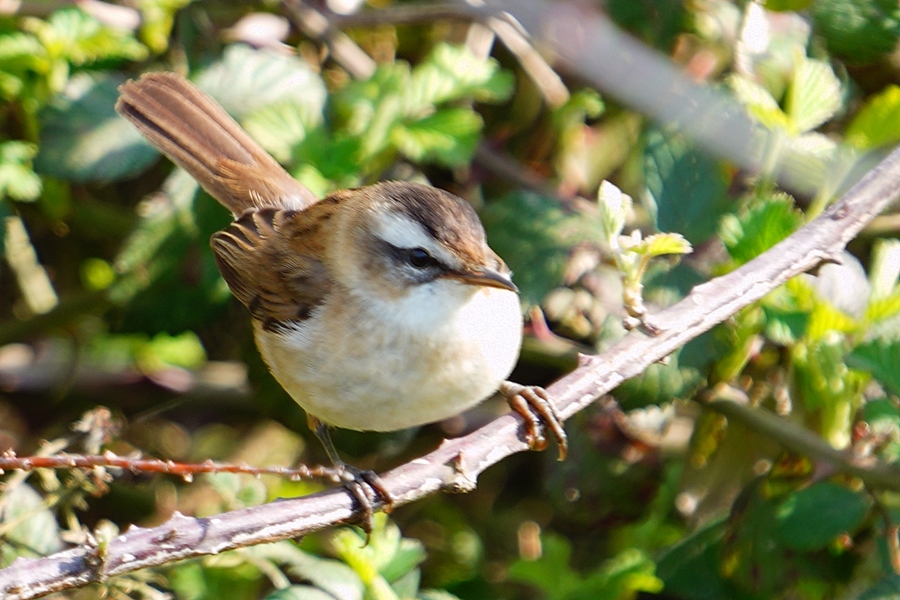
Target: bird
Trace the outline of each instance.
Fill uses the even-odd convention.
[[[218,103],[182,76],[171,72],[149,72],[120,86],[116,110],[164,155],[187,172],[235,217],[232,224],[211,236],[211,247],[218,267],[233,296],[250,312],[256,344],[272,375],[305,412],[330,461],[363,510],[365,523],[371,523],[373,496],[380,496],[382,507],[389,510],[392,500],[377,475],[344,463],[331,440],[329,427],[382,432],[411,428],[456,416],[499,391],[525,420],[525,438],[533,449],[545,449],[550,435],[557,441],[560,461],[566,457],[567,440],[556,408],[544,389],[506,381],[518,359],[522,338],[522,311],[509,268],[487,244],[485,231],[473,207],[461,197],[428,185],[405,181],[388,181],[333,192],[319,199],[258,145]]]

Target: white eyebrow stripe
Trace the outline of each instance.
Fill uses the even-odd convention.
[[[432,248],[435,242],[422,225],[402,214],[388,212],[374,214],[375,234],[383,240],[392,245],[399,248],[411,248],[422,247],[428,249]]]
[[[417,248],[423,248],[436,259],[448,266],[455,266],[460,262],[436,240],[432,237],[422,225],[405,214],[393,212],[373,214],[374,227],[373,231],[375,235],[384,241],[398,248],[408,249]]]

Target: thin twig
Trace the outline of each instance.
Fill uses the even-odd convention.
[[[19,457],[6,453],[0,457],[0,475],[7,471],[32,471],[36,469],[93,469],[99,467],[121,469],[135,474],[146,473],[158,473],[174,475],[189,480],[198,474],[234,473],[256,475],[274,475],[294,480],[323,479],[336,483],[340,481],[341,470],[325,466],[309,466],[303,465],[293,468],[277,466],[271,467],[256,467],[244,464],[220,463],[210,460],[199,463],[182,463],[169,460],[137,458],[119,456],[111,452],[100,455],[56,454],[49,456],[27,456]]]

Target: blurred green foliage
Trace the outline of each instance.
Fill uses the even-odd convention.
[[[207,241],[230,217],[183,172],[173,169],[114,112],[118,84],[147,70],[181,71],[224,105],[262,145],[317,195],[390,177],[427,181],[468,198],[480,212],[493,246],[514,269],[525,309],[542,310],[551,329],[536,319],[527,353],[513,377],[527,383],[547,383],[559,374],[559,356],[607,348],[648,313],[676,302],[697,282],[739,268],[777,245],[832,201],[845,158],[875,159],[900,140],[900,73],[893,57],[900,34],[900,10],[892,0],[771,0],[764,3],[615,1],[606,4],[610,19],[734,99],[760,126],[779,134],[761,173],[748,174],[694,146],[687,131],[651,122],[562,72],[570,96],[551,106],[516,54],[497,42],[488,56],[477,49],[478,30],[460,21],[347,27],[348,38],[376,60],[372,76],[358,79],[316,40],[280,30],[276,3],[145,0],[119,5],[121,19],[72,6],[54,10],[33,2],[0,17],[0,444],[21,455],[84,452],[142,453],[178,461],[228,460],[263,466],[322,461],[299,410],[271,379],[252,345],[248,316],[231,298],[214,265]],[[853,242],[842,263],[796,278],[614,391],[616,407],[589,409],[567,423],[573,450],[565,464],[537,454],[514,457],[487,471],[471,495],[430,498],[378,519],[369,544],[352,528],[128,574],[86,589],[83,596],[207,598],[551,598],[895,598],[899,496],[837,471],[821,456],[800,456],[783,450],[766,431],[707,410],[703,401],[727,399],[776,413],[784,422],[864,461],[900,459],[900,248],[893,214]],[[41,471],[0,478],[0,569],[18,557],[44,555],[85,540],[88,529],[102,542],[130,523],[157,524],[174,512],[209,515],[317,490],[321,484],[220,474],[191,482],[105,470]],[[473,428],[498,410],[490,402],[455,421],[391,435],[336,432],[339,445],[358,466],[385,469],[423,454],[444,436]],[[796,165],[823,181],[819,194],[795,198],[775,184],[771,173],[790,150]],[[374,12],[401,4],[387,1],[362,8]],[[263,37],[246,35],[248,17]]]

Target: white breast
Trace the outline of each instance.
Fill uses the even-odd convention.
[[[517,295],[507,290],[477,287],[450,280],[441,279],[417,287],[399,301],[379,302],[345,294],[340,305],[332,303],[289,331],[274,334],[257,327],[256,338],[261,352],[277,380],[305,410],[329,425],[356,430],[392,431],[441,420],[463,412],[493,393],[514,367],[521,345],[522,317]]]

